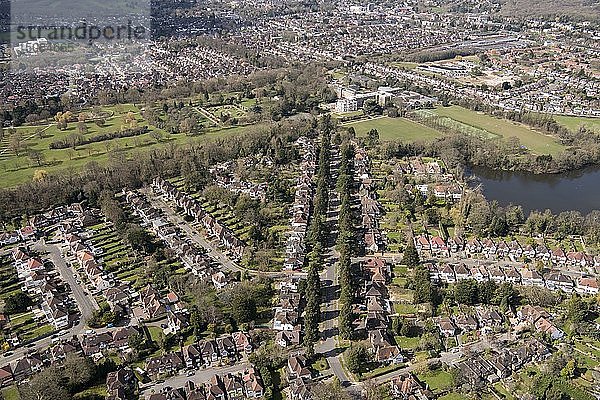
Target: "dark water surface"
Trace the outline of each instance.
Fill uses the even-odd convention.
[[[532,210],[542,210],[549,209],[555,213],[568,210],[579,210],[583,215],[594,209],[600,209],[600,168],[596,167],[560,174],[537,175],[523,172],[497,171],[479,167],[475,167],[468,170],[470,186],[474,187],[481,184],[483,193],[488,200],[497,200],[499,204],[504,206],[510,204],[521,205],[526,215]]]

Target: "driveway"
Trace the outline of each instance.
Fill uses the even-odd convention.
[[[175,376],[166,379],[164,383],[156,384],[153,382],[140,386],[140,398],[144,398],[153,393],[159,393],[164,387],[180,388],[184,386],[187,381],[191,381],[198,385],[200,385],[210,380],[212,376],[216,374],[221,376],[228,373],[234,374],[238,373],[251,366],[247,361],[241,361],[240,363],[233,366],[219,367],[214,367],[196,370],[193,376],[188,377],[185,372]]]

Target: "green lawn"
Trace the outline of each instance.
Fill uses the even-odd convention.
[[[33,312],[29,311],[24,313],[18,314],[16,314],[10,317],[10,323],[12,327],[16,327],[23,324],[28,320],[33,319],[34,315]]]
[[[596,132],[600,133],[600,118],[575,117],[569,116],[554,116],[554,119],[560,124],[572,131],[577,131],[581,125]]]
[[[408,315],[416,313],[416,309],[414,305],[405,303],[395,303],[394,305],[394,309],[397,314],[402,315]]]
[[[443,396],[439,397],[439,400],[467,400],[470,398],[460,393],[452,392],[449,393]]]
[[[28,340],[32,340],[36,338],[50,333],[54,331],[54,327],[50,324],[46,324],[31,330],[26,331],[23,335],[23,339]]]
[[[516,398],[503,386],[504,385],[500,382],[497,383],[493,385],[494,390],[495,390],[503,396],[508,400],[513,400]]]
[[[16,385],[13,385],[2,390],[2,396],[4,400],[20,400],[20,396],[17,388]]]
[[[446,390],[452,387],[453,381],[451,374],[447,372],[443,371],[435,371],[422,374],[418,375],[419,379],[423,382],[427,383],[431,391],[437,392]]]
[[[392,62],[390,65],[394,67],[411,70],[417,68],[417,67],[419,64],[418,63],[410,62]]]
[[[442,136],[441,133],[431,128],[404,118],[398,118],[382,117],[374,119],[356,122],[352,122],[344,125],[345,126],[354,128],[358,136],[364,136],[372,129],[378,129],[381,141],[387,141],[398,140],[410,142],[423,141],[429,141]]]
[[[398,346],[403,349],[415,349],[418,347],[420,339],[417,337],[395,336],[395,340]]]
[[[446,117],[458,122],[506,139],[512,137],[517,137],[521,143],[533,152],[537,154],[555,154],[565,150],[565,146],[561,145],[555,138],[545,135],[530,128],[522,124],[503,119],[496,118],[483,113],[476,112],[457,106],[451,106],[449,107],[437,107],[434,112],[439,116]]]
[[[329,365],[326,359],[327,358],[322,357],[318,359],[310,366],[316,371],[317,371],[321,372],[324,371],[329,368]]]
[[[160,327],[152,326],[148,326],[148,330],[150,334],[151,338],[152,341],[156,342],[162,332],[162,330]]]

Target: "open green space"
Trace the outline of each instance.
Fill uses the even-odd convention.
[[[118,132],[130,125],[124,120],[128,118],[128,113],[132,114],[138,127],[148,126],[150,131],[144,134],[132,137],[117,138],[61,149],[50,149],[50,144],[80,134],[77,122],[68,122],[66,129],[60,130],[54,122],[31,126],[16,127],[16,131],[19,141],[12,139],[12,135],[7,128],[0,143],[0,187],[10,187],[33,180],[36,171],[40,170],[49,173],[71,169],[80,169],[92,161],[103,165],[115,154],[122,154],[130,158],[139,151],[179,144],[192,143],[239,133],[245,130],[247,126],[213,127],[205,128],[202,134],[195,136],[189,136],[185,134],[170,134],[147,123],[140,113],[139,109],[132,105],[118,105],[95,110],[105,116],[105,125],[101,126],[90,120],[85,121],[86,132],[81,134],[84,140],[94,136]],[[244,111],[233,106],[219,106],[219,112],[227,112],[236,116],[242,115]],[[19,149],[15,150],[14,142],[20,142]],[[91,115],[91,112],[83,111],[83,114]]]
[[[405,62],[397,61],[399,62],[394,62],[390,63],[391,66],[403,69],[407,69],[410,70],[415,69],[417,68],[419,64],[414,62]]]
[[[418,347],[420,339],[417,337],[395,336],[395,339],[396,343],[400,348],[405,349],[415,349]]]
[[[0,299],[5,299],[12,294],[19,292],[21,285],[16,275],[16,270],[11,260],[8,256],[3,256],[5,257],[0,257]]]
[[[600,134],[600,118],[579,117],[569,116],[554,116],[554,119],[560,124],[572,131],[576,131],[582,126],[588,129],[590,129]]]
[[[449,389],[453,383],[453,379],[450,373],[441,370],[439,371],[433,371],[418,375],[418,377],[421,381],[426,383],[432,391],[437,392],[443,391]]]
[[[439,400],[466,400],[470,398],[468,397],[463,394],[454,392],[451,392],[439,397]]]
[[[474,133],[484,137],[492,138],[494,135],[506,139],[513,137],[518,138],[521,144],[536,154],[555,154],[567,149],[555,138],[541,133],[525,125],[507,120],[493,117],[483,113],[473,111],[457,106],[452,106],[448,107],[438,107],[434,110],[428,110],[426,112],[458,122],[457,129],[462,131],[466,129],[465,133],[470,134]],[[462,125],[469,127],[468,129]]]
[[[414,305],[406,303],[395,303],[394,305],[394,309],[397,314],[402,315],[408,315],[416,313],[416,309]]]
[[[18,389],[16,385],[12,385],[8,387],[3,389],[1,393],[4,400],[20,400],[20,395]]]
[[[345,124],[345,126],[354,128],[358,136],[365,136],[371,129],[378,129],[380,140],[385,141],[399,140],[409,142],[424,141],[429,141],[442,136],[441,133],[431,128],[404,118],[399,118],[381,117],[378,118]]]

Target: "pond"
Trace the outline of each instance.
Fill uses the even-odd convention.
[[[541,175],[522,172],[498,171],[480,167],[474,167],[467,171],[470,187],[476,187],[481,185],[483,194],[489,201],[496,200],[500,205],[505,206],[509,204],[522,205],[526,217],[531,210],[541,210],[549,209],[554,213],[570,210],[578,210],[584,215],[595,209],[600,209],[600,168],[596,167],[560,174],[547,174]]]

